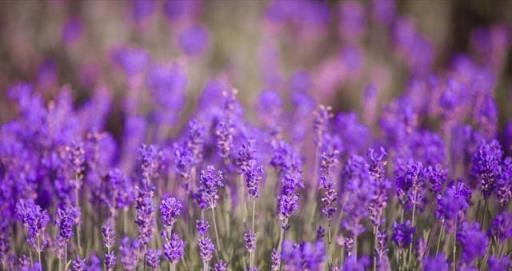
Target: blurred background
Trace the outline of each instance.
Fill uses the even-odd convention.
[[[157,1],[144,0],[124,1],[68,1],[64,0],[36,1],[0,1],[0,122],[5,123],[17,114],[7,96],[8,86],[16,82],[31,82],[50,102],[64,85],[72,89],[75,104],[80,105],[100,89],[105,90],[112,96],[113,105],[108,127],[115,135],[121,118],[121,104],[129,89],[139,89],[143,92],[147,87],[146,70],[155,65],[176,65],[186,73],[185,104],[181,121],[194,110],[201,92],[212,79],[238,89],[240,101],[251,108],[262,89],[278,90],[284,97],[289,89],[303,89],[320,102],[333,106],[337,110],[351,110],[362,113],[362,97],[375,85],[378,89],[378,107],[388,102],[409,86],[413,78],[425,78],[444,73],[459,59],[468,56],[485,65],[496,75],[496,94],[499,110],[499,122],[502,127],[512,116],[512,55],[509,48],[512,22],[512,1],[501,0],[491,1],[466,0],[394,1],[386,0],[364,1]]]

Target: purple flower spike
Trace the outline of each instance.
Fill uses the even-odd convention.
[[[199,244],[200,256],[203,262],[206,264],[212,259],[214,251],[215,251],[215,246],[212,242],[209,237],[206,236],[199,239]]]
[[[172,263],[174,264],[178,262],[184,255],[185,244],[183,240],[182,241],[178,235],[179,234],[174,233],[172,236],[171,240],[165,244],[164,245],[164,254],[167,259]]]
[[[163,225],[167,227],[171,227],[172,228],[177,219],[178,216],[180,216],[182,211],[183,207],[182,203],[177,199],[173,197],[167,196],[162,199],[160,206],[161,220]]]
[[[115,268],[116,262],[116,256],[114,252],[112,250],[110,253],[106,253],[105,256],[105,265],[108,271],[109,270],[113,270]]]
[[[153,269],[155,269],[159,267],[160,265],[160,260],[161,252],[158,250],[152,249],[148,249],[145,254],[145,261],[148,266]]]
[[[228,266],[227,263],[222,260],[219,260],[214,266],[214,271],[227,271]]]
[[[487,236],[480,230],[480,225],[476,222],[471,223],[469,222],[464,222],[457,232],[457,241],[462,249],[462,254],[461,258],[462,262],[470,266],[474,260],[479,257],[484,256],[487,248],[488,242]]]
[[[244,238],[246,250],[253,253],[256,247],[256,235],[254,232],[251,231],[244,233]]]
[[[59,208],[57,211],[56,223],[59,230],[59,237],[64,243],[71,239],[73,235],[73,227],[79,223],[80,219],[80,210],[76,207],[70,206],[66,206],[68,207]]]
[[[70,270],[73,271],[85,271],[87,270],[87,266],[85,260],[78,257],[79,258],[77,258],[71,262],[71,265]]]
[[[493,221],[490,227],[490,234],[493,236],[497,237],[499,240],[504,241],[508,240],[508,239],[512,238],[512,212],[506,212],[506,211],[499,214],[497,215]]]
[[[475,153],[473,154],[471,171],[480,183],[482,192],[487,199],[492,192],[496,183],[500,177],[502,153],[501,147],[498,141],[494,140],[489,143],[482,142],[479,146]]]
[[[155,223],[154,218],[153,201],[152,203],[153,191],[140,190],[137,198],[136,211],[136,218],[135,222],[138,227],[138,238],[142,245],[146,246],[150,241],[153,235]]]
[[[121,262],[125,270],[129,270],[132,271],[136,269],[138,262],[138,252],[140,248],[140,244],[137,239],[132,241],[127,237],[126,237],[121,241],[120,250]]]
[[[396,222],[394,222],[393,227],[393,231],[392,238],[395,243],[398,247],[403,248],[407,247],[412,242],[414,233],[415,233],[415,228],[411,225],[411,221],[407,220],[406,222],[401,224]]]
[[[217,204],[219,197],[218,192],[219,188],[224,187],[223,179],[223,175],[221,171],[216,169],[212,166],[208,166],[206,169],[201,171],[200,178],[200,184],[198,192],[194,194],[194,198],[199,205],[201,209],[211,208],[215,208]]]
[[[196,228],[199,234],[199,235],[203,237],[206,236],[209,228],[209,224],[207,220],[197,220],[196,223]]]
[[[449,271],[449,265],[443,253],[441,253],[434,257],[427,257],[427,258],[423,260],[423,270],[426,271]]]
[[[281,263],[281,256],[276,249],[273,249],[271,253],[271,270],[274,271],[278,271],[280,267]]]
[[[250,197],[254,199],[259,197],[259,187],[264,177],[264,170],[260,163],[258,161],[254,160],[250,160],[247,166],[246,171],[244,174],[244,178],[249,196]]]
[[[106,223],[102,226],[101,231],[102,236],[104,244],[108,249],[112,249],[114,247],[115,243],[115,237],[116,239],[115,232],[114,223],[113,219],[108,219]]]
[[[505,256],[501,257],[491,256],[488,263],[489,265],[489,271],[499,271],[510,270],[511,266],[512,268],[512,263],[511,259]]]
[[[207,29],[201,26],[197,25],[196,26],[192,26],[183,30],[183,32],[179,34],[178,41],[179,45],[185,54],[190,55],[198,55],[202,53],[207,49],[208,43],[208,33]]]
[[[443,196],[438,196],[438,202],[437,217],[446,225],[448,230],[452,231],[454,227],[459,223],[464,220],[466,210],[470,207],[471,199],[472,194],[470,189],[461,181],[459,181],[450,185]]]
[[[42,210],[39,205],[35,204],[33,200],[20,200],[16,205],[16,215],[19,221],[21,221],[27,233],[27,240],[32,247],[37,251],[42,251],[46,246],[47,241],[45,235],[45,230],[50,218],[49,217],[46,210]]]
[[[327,130],[328,126],[329,119],[333,117],[332,113],[331,112],[331,107],[327,106],[319,105],[317,109],[314,113],[314,119],[313,126],[315,133],[315,142],[319,148],[320,146],[321,148],[323,137]]]

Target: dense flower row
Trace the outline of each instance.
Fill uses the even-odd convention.
[[[434,50],[428,39],[421,34],[408,19],[397,17],[393,0],[375,0],[368,9],[358,2],[344,2],[339,6],[337,28],[346,45],[334,66],[340,72],[335,75],[312,74],[305,70],[294,72],[286,84],[278,83],[283,76],[270,57],[263,62],[264,89],[255,104],[243,106],[239,99],[240,94],[226,80],[212,80],[206,85],[189,118],[185,118],[186,90],[189,83],[185,67],[179,64],[167,66],[158,64],[141,48],[126,47],[113,52],[112,63],[124,71],[128,88],[118,102],[107,88],[99,88],[85,103],[77,104],[70,88],[64,87],[50,100],[32,83],[15,83],[5,92],[17,111],[17,117],[1,125],[0,134],[0,256],[2,270],[201,270],[382,270],[482,270],[499,271],[512,269],[512,214],[511,209],[512,190],[511,125],[499,130],[498,111],[494,91],[500,66],[499,59],[509,47],[506,39],[480,40],[482,47],[491,46],[495,49],[483,63],[469,56],[460,56],[442,73],[433,70]],[[356,74],[363,56],[361,44],[366,31],[367,15],[388,29],[398,55],[412,75],[409,86],[387,104],[379,98],[379,85],[368,82],[362,98],[362,117],[354,112],[337,112],[313,99],[312,81],[316,75],[336,85]],[[320,1],[275,1],[268,4],[264,21],[272,26],[269,31],[285,31],[290,25],[302,27],[298,40],[319,39],[326,34],[333,12],[328,4]],[[184,54],[199,57],[206,51],[210,37],[207,29],[193,24],[177,38]],[[167,1],[163,8],[169,21],[196,22],[201,1]],[[154,1],[135,1],[134,20],[141,20],[155,13]],[[65,25],[63,32],[65,42],[73,42],[82,31],[80,23],[74,20]],[[122,113],[118,136],[106,127],[114,108]],[[507,35],[498,27],[486,31],[485,35]]]

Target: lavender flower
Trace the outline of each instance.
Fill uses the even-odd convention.
[[[56,223],[59,230],[59,237],[61,241],[65,243],[70,240],[73,235],[73,227],[79,223],[80,217],[80,211],[77,207],[69,206],[58,208],[57,212]]]
[[[471,197],[471,190],[461,181],[459,181],[450,185],[443,196],[438,196],[438,202],[437,217],[446,225],[448,230],[451,231],[459,223],[464,220],[466,210],[470,207]]]
[[[486,235],[480,230],[480,225],[476,222],[471,223],[469,222],[464,222],[460,228],[457,233],[457,241],[462,248],[462,252],[461,259],[464,264],[471,265],[475,259],[484,255],[487,248],[488,242]]]
[[[494,271],[509,270],[512,266],[512,261],[507,257],[506,256],[502,257],[491,256],[488,261],[489,267],[489,271]]]
[[[441,253],[434,257],[428,257],[423,260],[423,270],[426,271],[449,271],[449,266],[443,253]]]
[[[481,143],[476,151],[473,155],[471,171],[480,183],[482,192],[487,199],[494,189],[495,184],[500,177],[501,166],[502,152],[500,144],[495,139],[489,143],[485,142]]]
[[[369,260],[367,257],[363,257],[359,259],[358,259],[354,256],[350,256],[344,262],[342,270],[345,271],[364,271],[369,264]]]
[[[506,211],[497,215],[492,222],[492,223],[489,230],[491,235],[496,237],[501,241],[505,241],[511,238],[512,238],[512,212],[506,212]]]
[[[112,249],[114,246],[116,237],[115,234],[114,222],[113,219],[108,219],[106,223],[101,227],[101,233],[105,247],[107,247],[107,249]]]
[[[184,255],[185,244],[183,240],[182,241],[178,235],[179,234],[174,233],[171,238],[168,242],[164,244],[164,254],[167,259],[173,264],[177,263]]]
[[[182,210],[183,206],[181,202],[177,199],[173,197],[167,196],[161,200],[160,208],[161,218],[162,223],[164,226],[172,228],[177,219],[177,217],[181,215]]]
[[[254,232],[250,231],[244,233],[244,238],[246,250],[253,253],[256,247],[256,235]]]
[[[190,55],[197,55],[202,53],[206,50],[208,43],[208,33],[206,29],[202,26],[196,25],[197,26],[192,26],[183,30],[179,35],[178,41],[179,45],[185,54]]]
[[[70,270],[73,271],[85,271],[87,270],[87,266],[85,260],[80,258],[81,257],[78,257],[71,262],[71,266]]]
[[[406,208],[422,207],[424,203],[425,195],[425,183],[424,168],[422,163],[412,160],[408,160],[406,161],[399,161],[396,170],[395,168],[396,184],[396,189],[399,201]]]
[[[311,243],[303,242],[299,244],[293,243],[286,239],[283,243],[282,257],[284,266],[286,270],[296,271],[301,270],[316,270],[320,269],[325,260],[325,249],[324,242],[318,241],[315,243]]]
[[[138,240],[134,240],[132,241],[127,237],[126,237],[122,239],[120,247],[120,260],[125,270],[135,270],[137,266],[138,262],[138,251],[140,247],[140,244]]]
[[[228,265],[223,260],[219,260],[214,266],[214,271],[227,271]]]
[[[215,246],[212,242],[209,237],[205,236],[201,238],[200,237],[198,245],[200,252],[200,256],[204,264],[207,265],[210,260],[212,259],[213,253],[215,250]]]
[[[161,253],[159,250],[151,249],[147,249],[145,255],[145,261],[148,266],[153,269],[155,269],[160,266],[160,259]]]
[[[203,237],[206,236],[209,228],[209,224],[207,220],[197,220],[196,223],[196,228],[199,234],[199,235]]]
[[[109,270],[113,270],[115,268],[116,262],[116,256],[114,252],[112,251],[110,252],[105,254],[105,265],[108,271]]]
[[[264,172],[263,168],[259,162],[255,160],[250,160],[247,165],[246,168],[244,175],[245,185],[246,185],[249,196],[250,197],[254,199],[258,197],[259,195],[259,187],[264,177]]]
[[[221,171],[216,169],[212,166],[207,166],[206,169],[201,171],[200,178],[200,183],[198,192],[194,194],[194,197],[201,209],[211,208],[215,208],[217,204],[219,197],[218,192],[219,188],[224,187],[223,179],[223,175]]]
[[[319,105],[317,109],[314,113],[314,117],[313,128],[315,132],[315,143],[317,144],[317,148],[322,146],[322,139],[327,129],[329,119],[332,118],[331,107],[327,106]]]
[[[152,237],[154,230],[155,223],[154,218],[153,202],[152,201],[153,191],[149,190],[140,190],[137,198],[136,211],[136,218],[135,222],[138,227],[138,237],[141,245],[146,246],[150,241]]]
[[[41,252],[46,246],[47,240],[45,236],[45,230],[47,225],[49,221],[49,217],[46,211],[41,209],[40,205],[35,204],[33,200],[20,200],[16,205],[16,215],[19,221],[21,221],[27,233],[26,239],[29,243],[36,251]]]
[[[404,223],[399,224],[401,223],[394,222],[393,227],[393,231],[392,238],[396,245],[400,248],[404,248],[408,246],[413,241],[413,237],[415,233],[415,228],[411,225],[411,221],[408,220]]]
[[[281,256],[279,253],[276,249],[272,249],[271,256],[271,270],[274,271],[280,270],[279,269],[281,265]]]

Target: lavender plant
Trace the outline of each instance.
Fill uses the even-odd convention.
[[[512,270],[512,120],[502,82],[510,79],[504,58],[510,53],[511,31],[501,24],[473,30],[468,52],[455,54],[447,61],[441,61],[443,53],[415,21],[400,12],[402,3],[392,0],[340,1],[281,0],[240,4],[260,7],[256,18],[259,42],[250,42],[260,53],[232,61],[218,61],[230,34],[216,29],[218,23],[233,14],[208,14],[208,9],[222,4],[201,0],[165,1],[135,0],[124,5],[126,24],[118,36],[132,37],[122,44],[100,43],[107,51],[89,49],[99,30],[91,21],[102,12],[88,14],[91,18],[70,17],[62,20],[60,40],[47,51],[64,50],[66,60],[51,59],[32,69],[38,57],[13,34],[12,42],[27,54],[21,71],[34,70],[38,74],[13,79],[0,98],[0,270],[134,270],[361,271],[415,270],[434,271],[463,270],[496,271]],[[261,92],[253,96],[244,81],[258,82]],[[243,48],[233,48],[225,55],[234,56]],[[57,5],[74,5],[52,2],[49,9],[58,11]],[[12,76],[1,74],[0,87]],[[249,76],[259,68],[258,76]],[[155,34],[165,28],[165,35]]]

